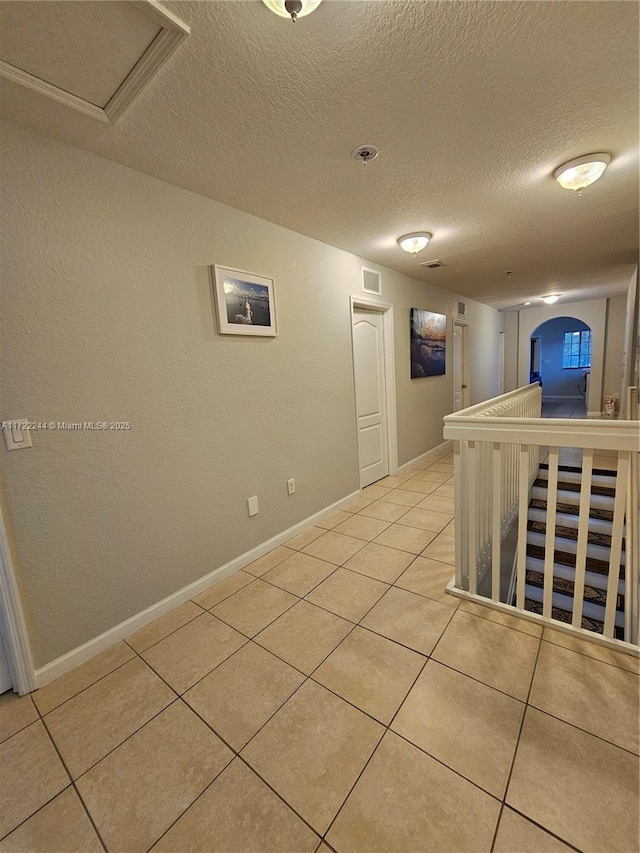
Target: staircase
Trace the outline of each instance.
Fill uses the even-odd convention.
[[[583,610],[581,627],[602,634],[604,628],[616,479],[616,472],[602,469],[594,469],[592,478]],[[568,623],[572,622],[581,481],[581,468],[560,465],[558,469],[558,481],[553,572],[552,618]],[[526,562],[525,609],[539,614],[543,613],[543,599],[548,473],[548,465],[542,464],[532,488],[528,512]],[[617,597],[614,636],[621,640],[624,636],[625,544],[623,539],[620,574]]]

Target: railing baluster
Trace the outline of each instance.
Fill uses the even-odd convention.
[[[518,528],[516,595],[517,608],[524,609],[525,595],[528,516],[530,477],[529,472],[530,466],[529,461],[530,445],[523,445],[520,449],[519,481]]]
[[[620,570],[621,548],[624,529],[624,519],[630,463],[630,451],[620,451],[618,455],[618,465],[611,546],[604,627],[604,636],[613,637],[614,632]]]
[[[492,517],[491,533],[492,551],[492,591],[491,596],[494,601],[500,601],[501,540],[502,502],[501,498],[502,492],[502,446],[498,443],[494,443],[492,457],[493,474],[492,479]]]
[[[468,514],[468,527],[469,549],[468,561],[469,573],[469,592],[477,595],[478,549],[478,506],[477,483],[477,471],[478,455],[475,441],[468,441],[468,482],[469,486],[467,498]]]
[[[576,562],[574,582],[574,595],[572,621],[573,627],[581,627],[582,620],[588,537],[593,459],[593,449],[585,449],[583,457],[579,511],[578,533],[576,555]]]
[[[468,524],[468,513],[465,498],[465,491],[459,487],[459,483],[466,483],[468,479],[468,462],[466,456],[466,442],[456,441],[454,445],[454,493],[455,523],[454,529],[455,535],[455,552],[456,556],[455,585],[461,589],[465,588],[464,567],[468,565],[467,537],[462,534]]]
[[[543,596],[543,615],[551,619],[552,611],[553,585],[553,576],[557,495],[559,447],[549,447],[549,473],[547,495],[546,530],[545,541],[544,577]]]

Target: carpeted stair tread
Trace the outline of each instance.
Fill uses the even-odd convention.
[[[554,541],[556,553],[563,553],[574,557],[577,552],[578,529],[570,529],[572,535],[563,535],[557,527]],[[587,558],[608,567],[610,556],[610,536],[609,541],[605,543],[587,541]],[[539,530],[529,527],[527,534],[527,545],[545,550],[546,544],[546,523],[543,530]],[[626,565],[626,554],[623,549],[621,556],[621,564]],[[574,559],[567,565],[575,565]],[[594,562],[594,571],[599,570]],[[535,556],[539,556],[536,552]]]
[[[609,548],[611,544],[611,535],[604,534],[589,530],[587,534],[587,540],[589,544],[598,545]],[[556,525],[556,536],[565,540],[577,541],[578,535],[578,527],[567,527]],[[546,522],[533,520],[529,519],[527,527],[528,531],[544,535],[546,532]],[[623,542],[623,551],[624,549],[624,540]]]
[[[562,593],[553,592],[552,607],[567,614],[570,619],[562,619],[561,621],[571,621],[573,605],[573,597]],[[588,619],[603,624],[605,616],[605,607],[585,600],[583,603],[583,619]],[[525,584],[525,598],[532,602],[536,602],[541,605],[543,601],[543,589],[537,586]],[[615,624],[620,627],[624,628],[624,614],[620,611],[616,611]],[[534,612],[542,612],[542,609],[533,611]],[[598,632],[602,634],[602,626]]]
[[[602,518],[600,514],[590,514],[590,519],[589,526],[591,531],[600,533],[611,536],[612,532],[612,518]],[[556,516],[556,527],[578,528],[579,518],[577,512],[567,512],[557,509]],[[534,501],[533,499],[530,504],[529,513],[529,520],[546,523],[546,502]]]

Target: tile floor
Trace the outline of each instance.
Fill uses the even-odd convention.
[[[355,502],[30,697],[0,696],[0,853],[122,853],[210,851],[221,853],[458,853],[638,853],[638,660],[446,595],[443,589],[454,571],[452,461],[448,455],[367,488]]]

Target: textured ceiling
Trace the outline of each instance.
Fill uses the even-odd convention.
[[[0,109],[5,118],[432,283],[503,309],[557,290],[573,300],[623,292],[638,256],[638,5],[634,2],[464,2],[325,0],[313,14],[294,25],[271,14],[259,0],[165,3],[192,28],[188,39],[115,126],[107,126],[4,79],[0,86]],[[562,162],[591,151],[608,151],[614,157],[603,178],[579,197],[559,187],[550,174]],[[400,251],[395,238],[414,229],[431,231],[435,238],[417,260]],[[366,167],[349,159],[352,148],[365,142],[379,146],[380,156]],[[418,261],[439,258],[447,266],[433,271],[418,267]]]

